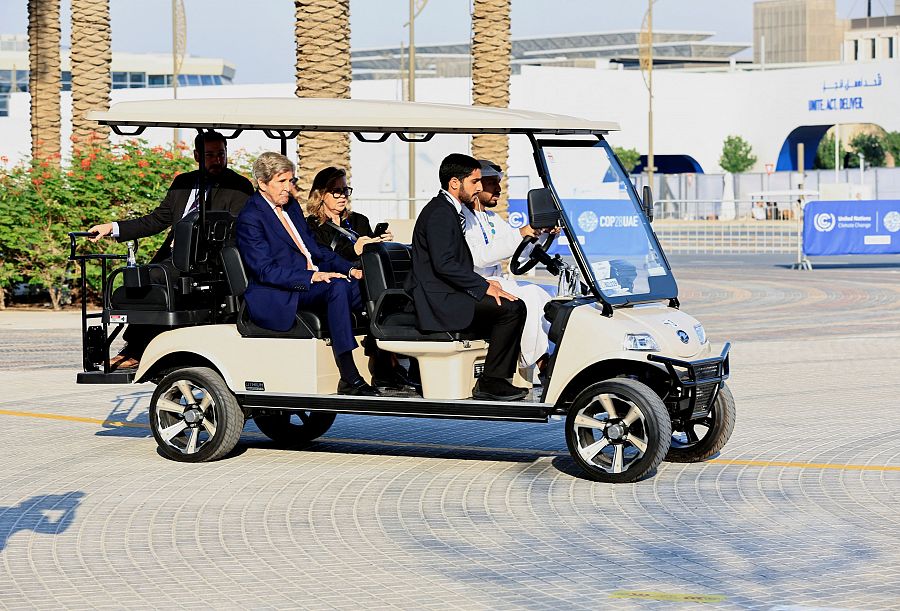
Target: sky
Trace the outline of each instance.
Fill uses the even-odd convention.
[[[187,19],[187,52],[192,55],[224,58],[236,67],[236,83],[286,83],[294,80],[294,3],[290,0],[184,0]],[[646,0],[512,0],[512,36],[521,37],[640,29],[647,6]],[[654,6],[654,29],[703,31],[715,34],[712,41],[752,43],[752,0],[658,0]],[[113,51],[171,53],[171,0],[110,0]],[[351,44],[354,49],[396,46],[407,39],[409,0],[351,0]],[[415,24],[416,44],[463,42],[470,37],[471,0],[428,0]],[[26,0],[0,0],[0,33],[13,34],[27,32]],[[866,16],[866,0],[837,0],[837,11],[840,18]],[[894,0],[872,0],[873,15],[893,14]],[[69,46],[69,0],[63,0],[63,46]]]

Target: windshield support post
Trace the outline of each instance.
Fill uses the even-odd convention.
[[[197,252],[202,253],[206,253],[206,232],[205,228],[206,212],[206,193],[208,180],[208,176],[205,159],[205,137],[199,137],[197,147],[199,170],[198,193],[198,212],[199,216],[198,221],[199,225],[198,246]],[[203,132],[202,128],[198,128],[198,135],[202,136]],[[186,205],[190,206],[190,202]]]

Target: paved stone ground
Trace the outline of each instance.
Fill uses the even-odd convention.
[[[739,407],[735,435],[717,460],[697,465],[663,464],[653,477],[635,484],[612,486],[582,480],[566,453],[561,424],[482,423],[340,416],[324,440],[303,451],[278,450],[249,424],[236,454],[216,463],[189,465],[162,460],[146,427],[150,386],[80,387],[73,383],[80,359],[77,315],[0,311],[0,603],[1,608],[243,607],[366,608],[688,608],[706,599],[723,608],[899,608],[900,593],[900,265],[864,267],[824,266],[812,272],[794,272],[763,258],[698,260],[675,258],[683,308],[703,320],[714,344],[734,340],[731,386]]]

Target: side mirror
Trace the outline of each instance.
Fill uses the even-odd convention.
[[[531,189],[527,195],[527,204],[530,226],[536,229],[543,229],[557,227],[560,218],[558,207],[557,207],[552,193],[549,188]]]
[[[654,218],[654,207],[651,187],[648,185],[644,185],[642,193],[642,208],[649,222],[653,222]]]

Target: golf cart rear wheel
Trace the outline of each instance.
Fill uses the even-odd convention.
[[[566,439],[571,456],[589,478],[606,483],[624,483],[639,480],[658,466],[668,450],[671,439],[671,423],[665,405],[656,393],[645,384],[626,378],[616,378],[593,384],[580,393],[571,406],[566,421]]]
[[[733,396],[727,386],[723,384],[708,414],[701,419],[683,423],[673,422],[672,441],[665,461],[674,462],[697,462],[705,460],[717,454],[729,440],[734,428],[736,417],[736,410]]]
[[[254,422],[261,432],[279,445],[292,446],[302,445],[310,442],[327,432],[335,420],[336,414],[332,412],[304,411],[297,412],[284,412],[273,414],[259,414],[254,417]]]
[[[228,454],[238,443],[244,423],[244,415],[236,399],[218,373],[208,367],[178,369],[164,377],[157,386],[151,401],[149,418],[151,430],[159,446],[160,452],[167,458],[182,462],[205,462],[219,459]]]

